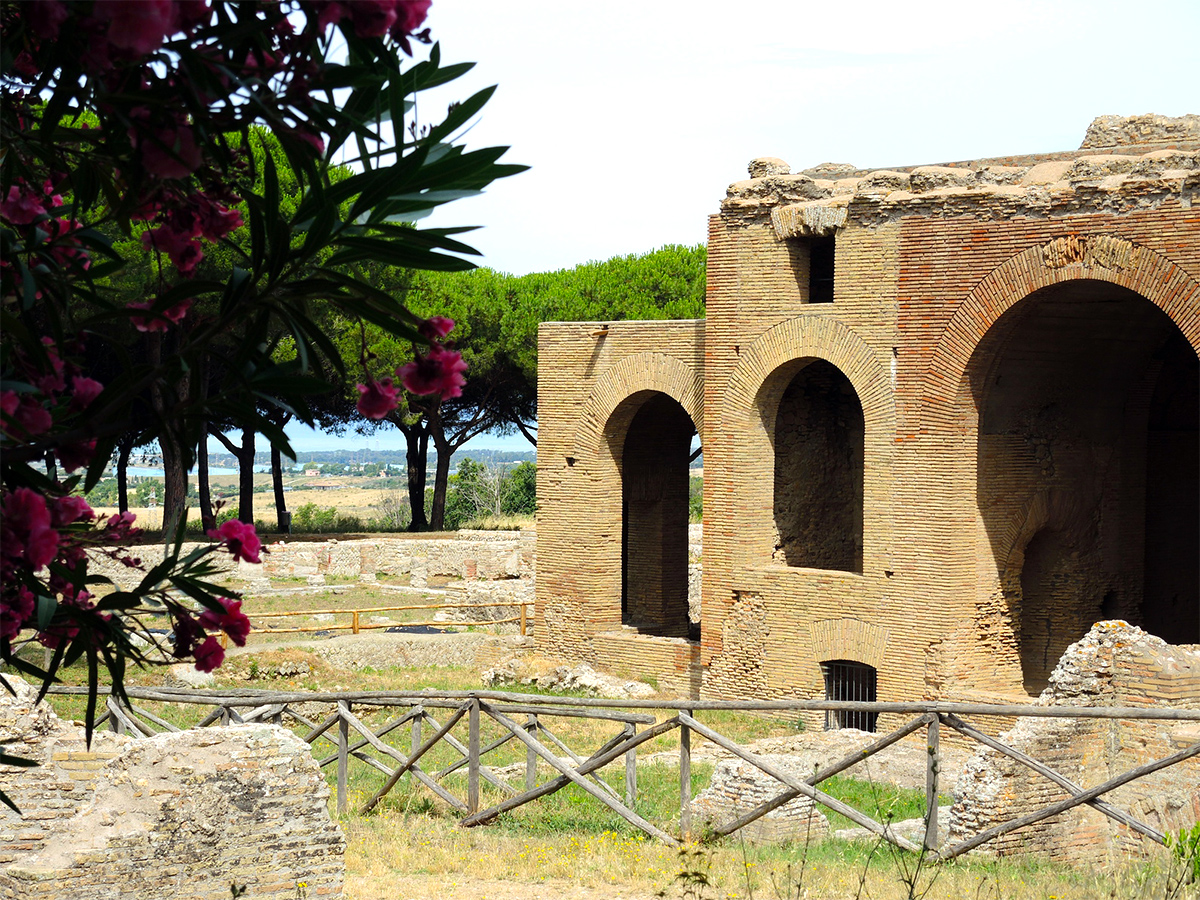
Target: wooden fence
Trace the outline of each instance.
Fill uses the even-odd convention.
[[[256,633],[271,634],[294,633],[311,633],[347,630],[356,635],[365,630],[382,629],[394,627],[443,626],[460,624],[478,626],[518,623],[521,636],[527,635],[529,601],[513,601],[488,603],[452,603],[387,606],[352,609],[343,608],[293,611],[274,613],[255,613],[250,616]],[[360,617],[364,614],[401,611],[455,609],[462,608],[480,609],[493,607],[519,607],[519,615],[499,619],[458,622],[442,621],[363,623]],[[318,616],[317,615],[351,616],[349,624],[325,624],[309,627],[258,627],[257,623],[268,620]],[[228,646],[228,637],[221,633],[222,646]]]
[[[777,795],[737,818],[710,828],[715,836],[731,834],[802,794],[844,816],[881,838],[909,851],[925,851],[936,859],[949,860],[1002,835],[1085,804],[1158,843],[1164,843],[1164,834],[1100,798],[1136,779],[1200,755],[1200,740],[1169,756],[1139,766],[1087,789],[968,723],[963,716],[1200,721],[1200,709],[1033,706],[925,702],[753,701],[649,701],[560,698],[499,692],[342,692],[192,691],[130,687],[128,708],[109,697],[102,723],[123,734],[146,735],[179,728],[131,701],[207,704],[213,708],[196,726],[290,719],[300,726],[322,767],[336,765],[337,810],[347,810],[349,765],[356,760],[385,774],[386,782],[361,808],[368,813],[406,775],[460,813],[462,826],[483,825],[505,812],[575,784],[638,829],[671,845],[695,836],[691,806],[691,739],[695,732],[779,782]],[[941,765],[940,734],[944,727],[1010,757],[1062,788],[1067,797],[953,844],[938,846],[937,825]],[[802,780],[782,771],[699,720],[700,713],[720,710],[772,713],[842,710],[912,716],[905,724]],[[925,834],[919,846],[877,820],[818,789],[823,780],[847,770],[911,734],[923,732],[927,748]],[[679,729],[679,837],[655,825],[637,813],[637,750],[644,742]],[[615,733],[584,758],[567,746],[547,721],[585,718],[614,727]],[[487,756],[514,739],[526,747],[522,787],[515,786],[485,763]],[[451,748],[456,761],[435,770],[421,764],[438,743]],[[355,710],[395,709],[385,724],[372,729],[356,714]],[[624,766],[623,791],[610,785],[597,773],[620,759]],[[299,713],[298,704],[328,704],[333,710],[319,722]],[[506,799],[480,809],[481,780],[497,789]],[[447,787],[447,775],[466,769],[465,795],[456,795]],[[482,744],[481,721],[485,716],[499,726],[500,737]],[[405,750],[383,740],[402,729],[409,732]],[[539,759],[558,774],[538,783]],[[453,733],[465,722],[465,742]],[[327,754],[316,749],[322,739],[331,746]],[[77,693],[79,688],[57,688],[54,692]]]

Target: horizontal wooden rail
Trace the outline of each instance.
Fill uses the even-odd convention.
[[[261,634],[314,633],[347,630],[356,635],[362,631],[399,627],[429,627],[455,625],[481,626],[518,623],[521,636],[527,635],[529,600],[480,603],[411,604],[349,609],[344,608],[309,610],[299,610],[271,613],[257,613],[250,616],[252,625],[260,621],[324,615],[351,615],[351,622],[347,625],[332,623],[309,627],[280,628],[269,625],[258,630]],[[477,609],[495,607],[519,607],[519,615],[504,618],[461,622],[444,621],[394,622],[363,624],[360,618],[362,614],[422,610]],[[223,648],[228,646],[228,637],[222,632],[221,639]]]
[[[344,700],[377,705],[403,705],[415,701],[433,705],[438,701],[447,701],[442,705],[455,705],[470,697],[487,701],[510,702],[532,707],[565,706],[584,709],[692,711],[805,711],[848,710],[918,715],[926,713],[1012,717],[1087,718],[1174,721],[1200,721],[1200,708],[1044,706],[962,703],[937,701],[883,702],[809,700],[754,701],[744,700],[650,700],[552,696],[488,690],[468,691],[444,691],[428,689],[419,691],[273,691],[257,689],[222,689],[192,690],[179,688],[126,686],[129,697],[177,702],[233,706],[257,706],[267,702],[334,702]],[[55,686],[48,688],[51,693],[86,694],[87,687]]]

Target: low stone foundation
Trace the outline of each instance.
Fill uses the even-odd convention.
[[[709,786],[696,797],[693,803],[694,813],[703,821],[718,824],[734,820],[784,791],[783,785],[752,765],[740,759],[730,759],[716,763]],[[814,840],[825,838],[829,832],[828,820],[811,799],[801,796],[773,810],[737,832],[751,841]],[[789,755],[763,755],[762,759],[777,769],[802,781],[812,775],[812,769],[804,769],[796,756]]]
[[[227,900],[232,885],[246,885],[254,900],[293,900],[297,897],[336,899],[343,897],[345,839],[326,807],[329,791],[307,745],[282,728],[262,724],[179,732],[138,740],[97,732],[89,749],[81,729],[60,720],[45,703],[34,705],[35,690],[8,674],[17,696],[0,690],[0,737],[9,753],[38,761],[37,768],[0,767],[0,786],[21,810],[21,816],[0,806],[0,899],[8,900],[128,900],[169,897],[173,900]]]

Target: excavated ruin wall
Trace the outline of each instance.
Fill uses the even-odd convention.
[[[1038,702],[1044,705],[1200,708],[1200,646],[1174,646],[1120,620],[1098,623],[1062,656]],[[1142,764],[1168,756],[1200,741],[1200,723],[1192,722],[1025,718],[998,739],[1052,768],[1081,787],[1096,786]],[[1019,817],[1067,796],[1062,789],[1006,756],[985,748],[973,755],[958,780],[950,820],[951,840],[963,839],[1012,818]],[[1006,835],[984,846],[982,851],[1002,855],[1023,853],[1076,864],[1103,864],[1141,848],[1143,838],[1094,809],[1080,807]],[[1106,795],[1103,799],[1166,834],[1200,821],[1200,759],[1194,758],[1137,780]]]
[[[329,790],[306,744],[280,727],[261,724],[167,733],[140,740],[97,732],[89,749],[80,728],[60,720],[45,703],[35,704],[36,692],[17,677],[6,675],[17,695],[0,690],[0,737],[9,753],[37,761],[36,768],[0,767],[0,788],[20,807],[21,815],[0,806],[0,900],[128,900],[167,897],[177,900],[227,900],[233,885],[245,885],[254,900],[292,900],[299,896],[337,900],[343,896],[345,840],[328,811]]]

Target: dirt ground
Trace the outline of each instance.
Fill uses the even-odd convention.
[[[587,887],[563,880],[547,881],[535,884],[471,878],[466,876],[450,878],[430,876],[395,878],[360,877],[347,879],[347,896],[364,900],[474,900],[531,900],[535,898],[552,898],[556,900],[654,900],[655,893],[632,890],[621,886]]]

